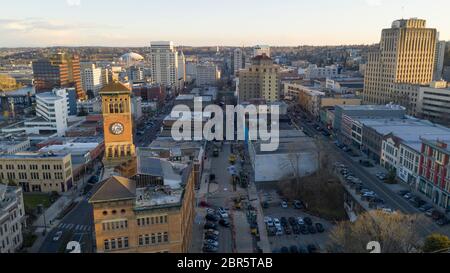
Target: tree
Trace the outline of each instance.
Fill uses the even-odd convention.
[[[418,230],[420,222],[424,220],[421,215],[405,215],[397,212],[390,214],[379,210],[369,212],[359,215],[355,222],[340,222],[331,232],[329,249],[333,252],[356,253],[368,253],[367,246],[369,242],[379,242],[381,246],[381,253],[408,253],[417,252],[420,248]]]
[[[425,240],[423,248],[422,247],[423,252],[430,253],[440,252],[444,251],[448,251],[450,248],[450,240],[447,236],[438,234],[433,234],[429,236],[425,239]]]

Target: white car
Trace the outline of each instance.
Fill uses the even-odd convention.
[[[276,236],[280,236],[283,235],[283,231],[281,227],[282,226],[278,227],[277,226],[276,235]]]
[[[267,216],[265,217],[264,218],[264,223],[265,223],[268,224],[266,223],[272,222],[272,218],[268,216]]]
[[[58,233],[57,231],[53,238],[53,241],[59,241],[59,240],[61,237],[63,233],[62,231],[58,231]]]
[[[208,208],[207,211],[206,209],[207,214],[214,214],[217,212],[213,209]]]
[[[218,213],[222,219],[228,218],[229,216],[227,212],[223,211],[218,211]]]
[[[305,223],[303,218],[302,217],[298,217],[297,220],[298,224],[300,225],[304,225]]]
[[[278,218],[274,218],[273,221],[274,224],[276,226],[274,227],[281,228],[281,223],[279,219]]]
[[[283,201],[281,204],[282,208],[288,208],[288,206],[287,202]]]

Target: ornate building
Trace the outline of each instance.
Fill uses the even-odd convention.
[[[100,92],[102,99],[102,106],[105,146],[105,165],[114,167],[135,157],[136,153],[135,147],[133,143],[132,115],[131,104],[131,90],[123,84],[118,82],[113,82],[103,88]]]

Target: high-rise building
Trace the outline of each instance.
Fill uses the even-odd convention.
[[[98,95],[99,91],[103,88],[104,84],[104,78],[102,77],[103,73],[102,72],[102,68],[97,68],[95,64],[90,63],[88,64],[82,64],[81,67],[82,82],[83,88],[88,96],[92,98]]]
[[[239,71],[240,70],[244,68],[245,68],[245,54],[243,50],[244,49],[238,48],[234,50],[233,55],[233,72],[235,76],[236,76]]]
[[[68,126],[67,119],[68,121],[69,110],[70,104],[69,106],[68,95],[66,89],[56,89],[51,92],[47,92],[41,93],[36,95],[36,115],[43,120],[37,120],[37,122],[42,122],[47,124],[48,130],[52,129],[56,131],[59,136],[64,136]],[[43,126],[42,126],[41,130],[45,130]]]
[[[179,51],[178,54],[178,79],[184,81],[186,80],[186,59],[184,54],[183,51]]]
[[[82,87],[80,61],[79,56],[63,53],[52,54],[49,58],[38,60],[32,63],[35,88],[37,93],[50,91],[54,88],[76,87],[77,99],[85,99],[85,92]]]
[[[378,49],[369,53],[365,76],[365,85],[363,95],[364,103],[381,104],[392,102],[408,107],[411,103],[415,103],[417,99],[417,94],[408,91],[408,88],[399,88],[399,85],[412,84],[429,84],[433,79],[433,74],[435,65],[437,29],[427,28],[425,20],[413,18],[394,21],[391,28],[387,29],[383,29],[380,44]]]
[[[196,71],[196,80],[195,82],[197,86],[202,86],[215,85],[219,79],[220,77],[220,73],[217,67],[218,66],[213,63],[208,63],[203,63],[197,64]]]
[[[130,66],[127,70],[128,81],[132,83],[136,82],[145,81],[144,68],[140,66]]]
[[[100,92],[102,99],[102,106],[104,133],[105,149],[105,163],[111,165],[108,167],[114,167],[122,163],[131,159],[135,156],[135,147],[133,143],[132,115],[131,100],[131,90],[123,84],[119,82],[113,82],[103,88]]]
[[[150,52],[151,66],[152,77],[154,82],[170,87],[176,87],[178,82],[178,54],[174,47],[173,42],[165,41],[161,41],[159,42],[151,42]]]
[[[271,102],[279,100],[279,80],[278,74],[280,69],[278,65],[274,64],[273,60],[265,54],[252,58],[252,64],[249,68],[239,71],[239,101],[242,102],[252,99],[264,99],[269,102]]]
[[[266,45],[258,45],[253,48],[253,57],[255,57],[264,54],[268,56],[269,57],[271,57],[271,51],[270,46]]]
[[[434,80],[438,81],[442,79],[443,73],[444,63],[445,59],[446,41],[438,41],[436,47],[435,65],[434,70]]]

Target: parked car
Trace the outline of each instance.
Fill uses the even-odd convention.
[[[300,246],[298,247],[299,253],[303,254],[307,254],[308,252],[308,250],[304,247]]]
[[[303,203],[301,201],[297,200],[295,200],[293,204],[294,208],[297,209],[303,209],[304,207]]]
[[[276,236],[280,236],[284,234],[282,229],[281,226],[280,227],[276,227]]]
[[[404,195],[411,193],[407,190],[401,190],[397,192],[398,194],[398,195],[402,196],[406,196]]]
[[[312,225],[313,223],[311,219],[312,218],[306,217],[305,216],[304,221],[306,224],[307,225]]]
[[[446,217],[442,217],[442,218],[436,221],[436,225],[437,224],[440,226],[444,226],[450,224],[450,220]]]
[[[301,231],[300,230],[299,226],[295,224],[295,225],[292,226],[292,229],[293,233],[297,235],[298,233],[299,235]]]
[[[272,218],[268,216],[265,216],[264,219],[264,223],[269,224],[267,223],[272,222]]]
[[[205,235],[214,235],[218,236],[220,233],[219,231],[211,229],[207,230],[205,230]]]
[[[269,203],[267,202],[263,202],[262,205],[263,210],[264,209],[268,209],[269,207]]]
[[[207,214],[215,215],[216,213],[217,212],[213,209],[209,208],[206,210]]]
[[[316,223],[315,226],[317,230],[319,233],[323,233],[325,230],[322,224],[320,223]]]
[[[227,219],[229,216],[227,212],[222,210],[223,211],[219,210],[218,212],[219,216],[223,219]]]
[[[282,203],[281,201],[281,207],[284,208],[288,208],[288,206],[287,202],[283,201]]]
[[[306,225],[302,225],[298,226],[300,227],[300,232],[304,235],[310,234],[309,233],[309,231]]]
[[[290,217],[289,216],[288,221],[292,226],[296,224],[297,222],[295,218],[294,217]]]
[[[289,249],[286,247],[282,247],[280,251],[280,253],[289,253]]]
[[[219,246],[219,243],[218,242],[214,240],[207,239],[204,241],[205,245],[207,245],[217,247]]]
[[[425,204],[423,205],[418,209],[423,212],[429,211],[428,210],[433,208],[433,206],[429,204]]]
[[[206,201],[201,201],[200,204],[201,207],[210,207],[210,203],[209,205]]]
[[[273,222],[276,228],[277,226],[277,228],[280,227],[281,229],[281,223],[279,219],[278,218],[274,218],[273,221]]]
[[[297,220],[297,224],[300,225],[304,225],[305,223],[304,219],[302,217],[298,217]]]
[[[299,253],[297,246],[293,245],[292,245],[289,250],[290,250],[290,253]]]
[[[230,227],[230,222],[226,219],[221,219],[219,222],[220,225],[224,227]]]
[[[214,222],[216,222],[220,219],[215,215],[211,214],[207,214],[206,216],[206,220]]]
[[[434,209],[430,209],[425,212],[425,216],[430,217],[432,217],[432,215],[434,211]]]
[[[284,227],[288,225],[288,222],[286,218],[285,217],[281,217],[280,221],[282,226]]]
[[[219,240],[219,237],[217,235],[209,234],[205,234],[205,239],[217,241]]]
[[[213,230],[217,230],[217,225],[213,223],[209,222],[208,222],[204,225],[204,229],[208,230],[212,229]]]
[[[312,234],[316,234],[317,232],[316,227],[315,229],[314,225],[309,225],[308,228],[309,233]]]
[[[218,252],[218,248],[212,245],[205,245],[203,248],[203,252],[208,253],[214,253]]]
[[[311,253],[316,253],[317,251],[317,247],[313,244],[309,244],[307,247],[308,252]]]
[[[288,226],[290,225],[286,225],[284,228],[284,230],[285,234],[290,235],[292,234],[292,231],[290,227]]]
[[[440,212],[436,210],[435,209],[432,213],[432,216],[431,216],[433,220],[437,221],[441,219],[441,218],[445,216]]]
[[[403,197],[408,200],[412,198],[413,198],[413,194],[409,192],[410,193],[405,194]]]

